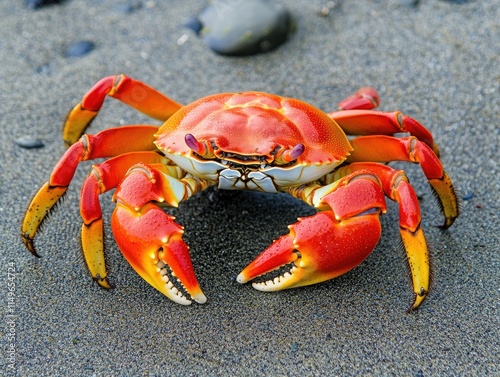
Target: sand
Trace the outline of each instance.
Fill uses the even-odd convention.
[[[267,54],[232,59],[216,55],[182,23],[202,9],[201,2],[142,1],[140,9],[127,15],[115,7],[135,1],[70,1],[36,11],[26,9],[20,0],[0,2],[0,171],[1,354],[0,375],[33,376],[499,376],[499,193],[498,162],[500,95],[498,0],[470,1],[463,4],[435,0],[421,1],[417,7],[406,6],[403,1],[351,1],[332,9],[326,17],[318,15],[327,2],[317,1],[286,2],[297,26],[288,43]],[[433,290],[418,312],[406,314],[412,295],[403,252],[399,246],[397,206],[390,202],[388,214],[382,218],[383,237],[371,256],[354,270],[335,280],[309,287],[266,295],[234,280],[243,267],[299,217],[315,213],[310,207],[284,195],[208,190],[172,211],[185,229],[198,279],[209,301],[204,305],[177,306],[141,280],[122,257],[110,233],[109,221],[113,206],[109,193],[102,200],[106,229],[107,263],[115,289],[106,292],[90,280],[79,246],[78,190],[91,165],[82,163],[63,203],[35,241],[42,258],[36,259],[25,250],[18,234],[26,204],[65,150],[60,133],[64,115],[98,79],[121,72],[152,85],[183,104],[209,94],[224,91],[259,90],[299,98],[330,112],[338,101],[362,86],[371,85],[379,89],[383,110],[400,110],[424,123],[433,133],[442,151],[442,161],[460,196],[474,197],[461,203],[461,215],[454,226],[444,232],[437,228],[443,219],[419,166],[399,163],[393,166],[405,169],[421,198],[424,229],[433,251],[434,277]],[[95,132],[114,125],[155,122],[116,101],[108,100],[89,132]],[[82,39],[95,42],[95,50],[81,58],[64,58],[67,46]],[[26,150],[15,144],[15,139],[26,135],[41,139],[45,148]]]

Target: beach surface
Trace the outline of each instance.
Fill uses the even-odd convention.
[[[20,1],[0,1],[0,318],[0,376],[500,376],[499,151],[500,85],[499,3],[495,0],[458,2],[426,0],[413,7],[400,0],[339,2],[325,15],[320,14],[327,1],[278,1],[289,9],[294,21],[294,32],[285,44],[268,53],[244,57],[217,56],[183,23],[203,9],[202,1],[70,1],[32,11]],[[424,229],[432,251],[433,283],[429,297],[416,312],[406,314],[413,297],[404,252],[400,246],[397,205],[388,201],[388,213],[382,218],[383,236],[373,253],[354,270],[334,280],[317,285],[275,293],[263,293],[235,282],[239,271],[301,216],[312,215],[316,210],[288,196],[252,192],[207,190],[170,211],[183,226],[200,284],[209,301],[185,307],[168,300],[139,277],[121,255],[110,232],[111,192],[102,196],[106,235],[106,262],[114,289],[107,291],[92,282],[80,250],[79,191],[92,163],[82,162],[64,200],[35,241],[41,258],[35,258],[24,248],[19,235],[21,221],[29,201],[65,150],[60,131],[65,115],[101,77],[122,73],[147,83],[184,105],[211,93],[256,90],[302,99],[326,111],[336,111],[336,103],[362,86],[374,86],[380,93],[382,110],[399,110],[428,126],[440,148],[443,165],[453,181],[461,199],[461,215],[446,232],[438,228],[444,220],[419,165],[395,163],[394,168],[405,169],[420,198]],[[88,132],[96,132],[112,126],[141,123],[159,124],[116,100],[108,99]],[[83,56],[69,59],[64,53],[70,44],[91,40],[95,49]],[[23,135],[39,140],[45,147],[26,150],[15,143]]]

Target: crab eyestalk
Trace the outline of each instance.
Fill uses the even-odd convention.
[[[198,141],[194,135],[188,133],[185,137],[185,141],[187,146],[197,154],[205,158],[209,158],[214,156],[213,149],[213,148],[206,143]]]
[[[282,164],[287,164],[295,160],[303,154],[305,150],[305,148],[303,144],[300,143],[296,145],[291,149],[286,149],[278,152],[275,159],[276,162]]]

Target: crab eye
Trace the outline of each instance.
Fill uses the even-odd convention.
[[[198,141],[194,135],[190,134],[186,134],[185,137],[185,141],[188,147],[201,157],[208,158],[213,157],[213,150],[215,149],[213,145],[208,146],[207,143]]]
[[[185,141],[188,147],[198,154],[203,155],[205,151],[205,149],[204,145],[197,140],[192,134],[186,134],[185,139]]]
[[[296,159],[304,153],[305,148],[303,144],[299,143],[293,149],[284,151],[282,156],[282,160],[287,163],[292,161]]]

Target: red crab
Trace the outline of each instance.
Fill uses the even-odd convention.
[[[404,172],[390,167],[385,163],[397,160],[419,163],[439,201],[445,218],[443,229],[451,226],[458,215],[457,199],[453,186],[438,157],[439,151],[431,133],[415,120],[398,112],[371,111],[380,101],[374,88],[363,88],[339,104],[340,111],[326,113],[302,101],[260,92],[226,93],[210,95],[184,107],[141,82],[122,75],[101,79],[68,115],[63,132],[68,149],[29,205],[22,226],[21,236],[27,248],[37,257],[33,239],[44,218],[66,191],[80,161],[106,157],[110,159],[93,166],[82,187],[80,205],[83,222],[81,238],[85,259],[94,280],[104,287],[109,287],[103,253],[103,221],[98,195],[116,188],[113,198],[116,204],[111,223],[115,239],[124,256],[141,277],[172,300],[181,304],[207,301],[197,281],[186,244],[182,239],[183,229],[161,207],[177,205],[198,192],[214,185],[222,189],[243,189],[287,193],[317,208],[318,213],[289,226],[290,232],[276,240],[238,275],[237,282],[244,283],[283,266],[289,266],[289,271],[271,280],[252,284],[257,290],[274,291],[317,283],[339,276],[359,265],[375,247],[381,235],[380,216],[386,212],[385,196],[398,203],[401,235],[411,273],[415,299],[409,310],[417,309],[429,291],[429,257],[417,197]],[[94,135],[81,135],[100,109],[107,95],[116,98],[150,116],[166,122],[159,128],[151,125],[132,125],[107,129]],[[394,137],[405,132],[407,137]]]

